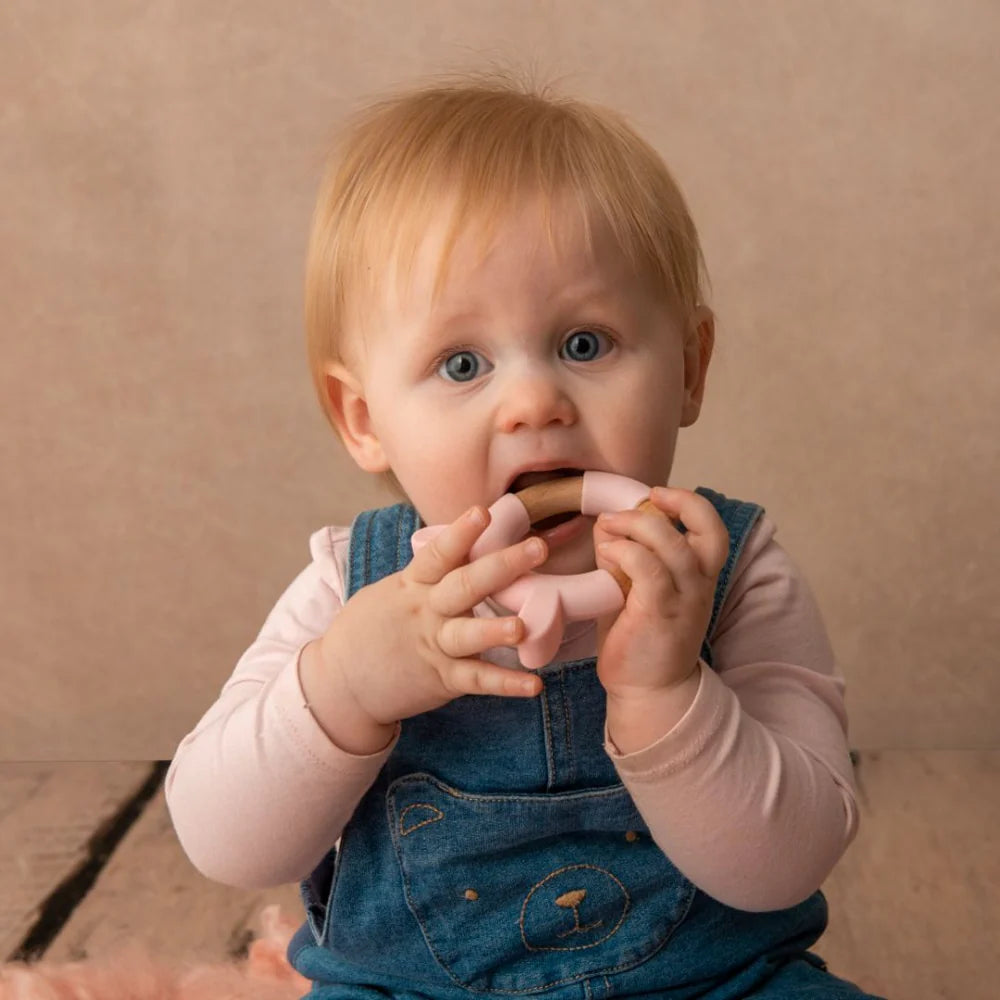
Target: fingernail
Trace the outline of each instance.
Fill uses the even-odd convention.
[[[476,505],[467,512],[466,516],[471,523],[478,525],[484,525],[486,521],[485,515],[483,509]]]
[[[513,619],[505,623],[505,632],[508,636],[512,636],[516,635],[519,627],[519,622],[517,619]]]
[[[540,539],[532,538],[527,542],[526,547],[528,554],[534,559],[540,558],[544,555],[545,549],[544,545]]]

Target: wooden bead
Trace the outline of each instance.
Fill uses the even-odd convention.
[[[542,482],[519,491],[516,495],[526,510],[530,523],[534,524],[553,515],[580,510],[582,499],[583,476],[576,476]]]

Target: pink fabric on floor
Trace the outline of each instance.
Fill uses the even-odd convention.
[[[108,955],[74,962],[15,962],[0,966],[0,1000],[297,1000],[309,990],[311,984],[288,965],[285,955],[288,942],[299,924],[281,913],[279,906],[271,905],[259,914],[260,934],[250,945],[247,959],[242,961],[198,963],[158,958],[140,945],[132,945]]]

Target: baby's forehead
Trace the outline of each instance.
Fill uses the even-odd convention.
[[[435,302],[443,296],[461,296],[465,284],[490,267],[504,262],[523,267],[525,280],[545,280],[546,276],[556,271],[559,283],[591,284],[605,280],[620,280],[628,269],[621,246],[604,220],[564,200],[556,204],[538,197],[494,211],[459,216],[442,212],[418,232],[401,235],[386,263],[384,278],[403,295],[418,287]]]
[[[467,211],[454,202],[425,206],[401,221],[391,234],[382,232],[381,252],[367,257],[361,274],[366,289],[354,300],[353,330],[374,333],[398,320],[418,316],[435,326],[463,313],[468,322],[477,313],[493,313],[506,307],[508,297],[516,302],[551,303],[568,315],[577,307],[593,312],[603,306],[621,313],[623,300],[631,299],[635,308],[653,299],[669,306],[673,300],[656,273],[625,246],[608,219],[576,196],[550,197],[539,195]]]

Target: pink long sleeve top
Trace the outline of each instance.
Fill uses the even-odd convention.
[[[712,638],[714,669],[701,662],[698,693],[685,715],[649,747],[622,755],[604,731],[605,749],[660,848],[693,884],[725,904],[752,912],[779,909],[801,902],[819,887],[856,834],[858,818],[848,747],[844,689],[817,605],[807,583],[774,537],[774,524],[765,515],[756,524],[733,572],[731,586]],[[399,733],[378,753],[358,757],[333,744],[307,707],[297,671],[303,646],[323,634],[343,603],[349,528],[327,527],[310,536],[311,562],[283,593],[212,706],[179,745],[166,777],[165,796],[180,842],[194,865],[208,878],[241,888],[268,887],[304,879],[333,845],[395,745]],[[593,624],[572,623],[556,658],[567,661],[595,655]],[[516,650],[499,647],[486,654],[495,663],[516,665]],[[477,616],[495,613],[486,602],[475,609]]]

